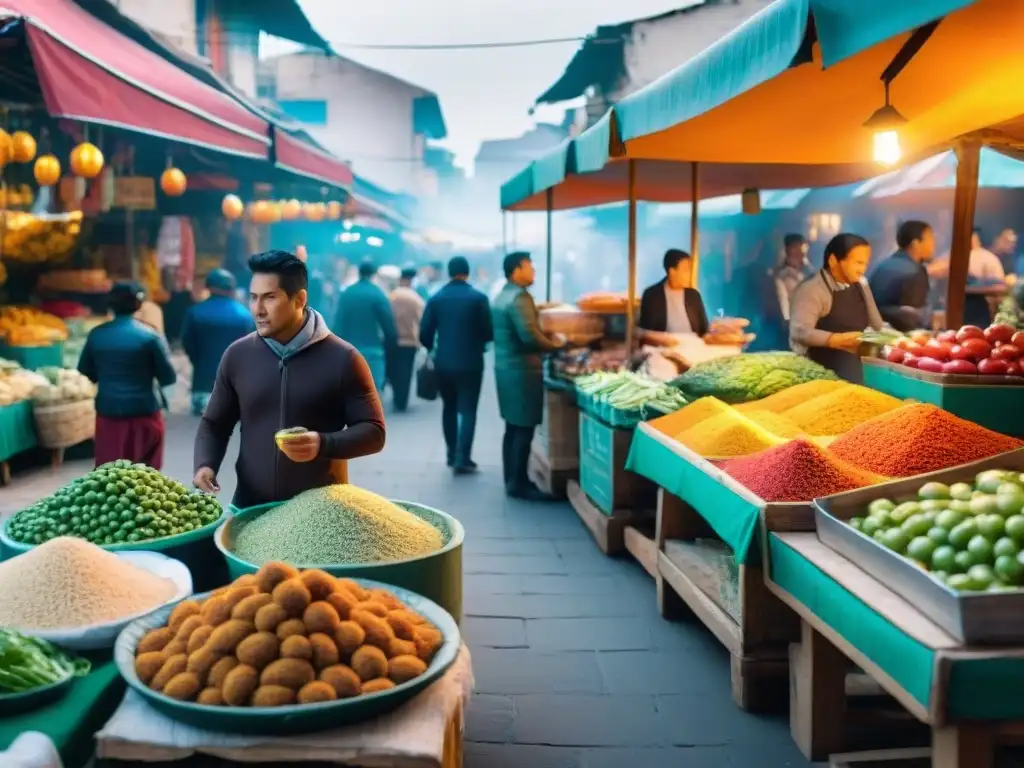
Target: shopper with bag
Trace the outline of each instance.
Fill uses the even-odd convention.
[[[484,366],[484,352],[487,344],[493,340],[492,318],[487,297],[468,283],[470,268],[467,258],[459,256],[451,259],[448,265],[450,281],[427,301],[420,327],[420,342],[432,355],[438,391],[442,400],[442,423],[447,452],[447,463],[456,475],[468,475],[477,472],[477,465],[471,458]],[[418,390],[429,388],[430,369],[421,369],[418,375]]]

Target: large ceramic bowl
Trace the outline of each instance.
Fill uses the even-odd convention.
[[[236,733],[274,735],[306,733],[336,728],[368,720],[394,710],[440,678],[455,661],[462,643],[458,625],[446,611],[431,600],[407,590],[365,579],[356,579],[363,587],[386,589],[410,608],[429,620],[443,635],[444,641],[429,665],[424,675],[385,691],[337,701],[314,704],[273,707],[225,707],[204,705],[172,699],[150,689],[140,681],[135,671],[135,651],[142,637],[151,630],[165,625],[172,609],[167,608],[129,625],[120,635],[114,648],[114,659],[120,673],[128,684],[156,709],[172,719],[208,730]]]
[[[458,623],[462,619],[462,548],[465,532],[460,522],[450,515],[427,506],[405,501],[393,501],[398,505],[434,526],[441,534],[443,545],[440,550],[416,557],[382,563],[290,563],[299,568],[320,568],[338,577],[366,578],[412,590],[436,602],[452,615]],[[233,551],[233,543],[239,529],[249,522],[279,505],[274,503],[236,511],[215,533],[214,542],[226,560],[231,580],[258,571],[260,564],[248,562],[238,557]]]

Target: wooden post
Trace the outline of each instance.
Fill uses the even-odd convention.
[[[552,263],[553,259],[552,234],[553,187],[549,187],[546,191],[546,301],[550,302],[552,299]]]
[[[636,282],[636,261],[637,257],[636,248],[637,227],[636,204],[636,175],[635,160],[629,158],[628,162],[628,262],[626,348],[627,354],[632,355],[635,334],[636,314],[635,310]]]
[[[932,730],[932,768],[992,768],[994,764],[994,741],[992,728],[984,725],[966,726],[950,726]]]
[[[503,255],[508,253],[508,235],[507,231],[508,227],[507,216],[507,212],[503,210],[502,213],[502,247]]]
[[[831,754],[842,750],[844,737],[846,657],[805,621],[801,621],[801,643],[790,645],[790,728],[795,743],[808,760],[825,760]]]
[[[700,260],[698,227],[700,191],[699,176],[699,166],[697,162],[691,162],[691,220],[690,243],[690,252],[692,263],[692,287],[698,288],[699,260]]]
[[[947,288],[945,326],[956,330],[963,324],[966,286],[978,189],[978,178],[980,163],[980,141],[963,141],[956,146],[957,167],[953,217],[953,229]]]

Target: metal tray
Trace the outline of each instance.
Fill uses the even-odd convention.
[[[955,638],[968,645],[1012,645],[1024,642],[1024,589],[999,593],[958,593],[934,578],[927,572],[846,524],[848,520],[864,514],[866,508],[874,499],[914,497],[921,486],[932,481],[948,484],[973,480],[979,472],[991,469],[1024,470],[1024,448],[953,468],[814,500],[817,535],[822,543],[858,565],[918,609],[924,615]]]

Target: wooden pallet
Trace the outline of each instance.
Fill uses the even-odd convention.
[[[630,510],[619,510],[610,515],[604,514],[586,495],[575,480],[570,480],[567,487],[568,499],[572,507],[591,533],[601,551],[607,555],[616,555],[625,551],[625,532],[628,527],[645,519],[646,515]]]
[[[703,623],[731,654],[732,691],[735,702],[744,710],[759,711],[778,709],[785,703],[788,683],[788,644],[799,637],[799,623],[794,614],[766,589],[760,565],[733,565],[731,552],[713,544],[716,538],[707,523],[688,504],[659,488],[656,522],[655,545],[658,551],[658,564],[656,576],[658,607],[667,620],[694,616]]]
[[[553,470],[545,457],[535,449],[531,454],[528,466],[528,477],[541,490],[558,498],[567,498],[568,484],[571,480],[578,480],[578,469],[572,470]]]
[[[624,529],[624,547],[638,562],[651,577],[657,579],[658,567],[658,549],[654,537],[654,531],[648,526],[638,526],[630,525]]]

